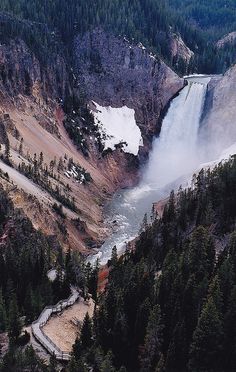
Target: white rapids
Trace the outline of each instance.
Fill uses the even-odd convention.
[[[127,242],[137,236],[144,214],[146,213],[150,214],[152,203],[157,201],[167,196],[171,189],[178,187],[181,183],[184,176],[191,174],[198,166],[203,161],[198,150],[198,137],[200,121],[208,82],[210,81],[210,77],[205,76],[192,76],[187,79],[188,83],[171,103],[170,107],[163,121],[160,136],[153,141],[153,148],[139,185],[131,190],[122,191],[116,194],[107,208],[107,219],[113,227],[113,233],[105,242],[99,250],[99,252],[89,258],[92,263],[99,259],[100,264],[105,264],[111,255],[112,248],[116,245],[118,252],[122,252]]]

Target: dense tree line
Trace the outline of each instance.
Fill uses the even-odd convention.
[[[30,221],[21,210],[16,209],[6,193],[1,186],[0,191],[0,334],[7,333],[9,340],[9,348],[7,353],[2,355],[1,350],[2,346],[0,341],[0,371],[47,371],[56,372],[55,361],[53,357],[48,367],[37,356],[31,346],[25,347],[29,340],[29,334],[22,331],[22,327],[28,325],[38,317],[43,308],[47,305],[56,304],[59,300],[67,298],[70,293],[70,284],[77,285],[86,299],[90,292],[96,301],[96,290],[98,269],[85,264],[78,252],[71,252],[70,248],[65,254],[55,238],[46,236],[41,232],[35,229]],[[53,282],[48,279],[47,272],[52,266],[57,268],[57,276]]]
[[[217,35],[221,36],[224,32],[232,30],[236,22],[236,15],[235,6],[231,1],[230,6],[226,7],[223,2],[218,0],[205,1],[189,1],[186,7],[186,1],[148,0],[144,1],[138,0],[100,0],[62,1],[58,0],[48,1],[34,0],[30,2],[23,0],[18,0],[14,2],[10,0],[2,0],[0,6],[0,10],[9,12],[19,18],[15,19],[0,18],[1,26],[1,38],[12,37],[22,37],[32,49],[44,62],[51,59],[55,52],[60,50],[65,52],[71,64],[73,52],[73,41],[75,36],[97,26],[101,26],[107,30],[119,35],[125,35],[132,40],[142,43],[160,56],[181,73],[186,71],[186,67],[179,61],[173,60],[171,55],[169,38],[172,33],[180,34],[184,41],[196,53],[189,67],[189,72],[197,71],[202,72],[219,72],[228,67],[231,61],[223,52],[216,49],[210,42],[216,34],[214,29],[210,34],[209,30],[216,24],[218,31]],[[234,58],[235,54],[228,49],[226,53]],[[194,18],[195,22],[189,21]]]
[[[197,53],[194,59],[194,65],[201,71],[205,73],[218,73],[225,72],[229,66],[230,66],[236,62],[235,42],[226,44],[220,49],[216,47],[216,41],[228,33],[236,30],[236,6],[234,0],[183,0],[168,0],[169,6],[181,17],[185,19],[189,24],[194,26],[201,34],[204,39],[207,46],[202,49],[201,53]],[[191,45],[188,41],[187,45]],[[191,73],[191,66],[189,70]]]
[[[211,39],[216,40],[223,35],[236,30],[236,9],[234,0],[194,0],[168,0],[169,5],[178,12],[181,16],[185,16],[187,20],[197,25],[197,27],[204,30]]]
[[[24,40],[28,47],[32,50],[43,66],[50,64],[55,60],[55,55],[60,54],[63,49],[63,45],[60,41],[58,35],[52,33],[49,27],[45,24],[41,23],[37,23],[15,17],[14,15],[19,16],[13,9],[12,14],[4,13],[0,13],[0,39],[1,43],[8,43],[12,39],[20,39]],[[2,79],[7,78],[7,76],[4,76],[4,70],[1,70]],[[4,8],[4,3],[0,3],[0,9],[3,10]]]
[[[104,292],[98,300],[98,304],[92,320],[86,317],[82,329],[81,338],[74,344],[74,356],[69,367],[69,371],[89,371],[91,367],[96,371],[180,371],[212,372],[234,371],[236,366],[235,349],[236,331],[235,327],[236,307],[236,233],[235,229],[236,215],[236,196],[235,192],[236,172],[236,158],[234,157],[228,162],[217,166],[213,171],[203,170],[193,179],[194,187],[186,190],[180,189],[176,195],[172,192],[161,218],[155,218],[152,224],[145,223],[146,228],[141,234],[134,250],[127,250],[123,257],[118,259],[115,247],[110,264],[110,270],[108,284]]]
[[[0,330],[4,331],[8,329],[10,312],[11,307],[16,308],[20,315],[26,317],[26,322],[34,320],[45,305],[56,301],[69,294],[69,287],[61,277],[52,284],[48,279],[47,272],[52,264],[58,257],[59,263],[59,267],[64,266],[61,252],[61,248],[39,231],[35,230],[28,218],[19,210],[14,210],[13,205],[1,187],[0,192],[0,202],[1,206],[0,215],[0,232],[1,236],[0,241],[1,246],[0,259]]]

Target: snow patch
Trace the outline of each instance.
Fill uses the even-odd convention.
[[[139,148],[141,146],[143,146],[143,141],[140,129],[139,128],[136,123],[134,115],[135,115],[135,111],[125,106],[119,108],[107,107],[103,107],[99,105],[93,101],[96,108],[96,112],[93,112],[95,122],[98,126],[103,138],[104,150],[110,148],[113,150],[115,149],[115,145],[122,144],[123,151],[129,153],[136,155],[138,154]]]
[[[146,46],[145,48],[144,46],[140,41],[137,46],[141,49],[144,50],[146,50]]]

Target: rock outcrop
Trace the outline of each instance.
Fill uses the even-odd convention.
[[[148,52],[142,44],[134,45],[129,42],[126,38],[118,38],[105,32],[99,28],[76,38],[75,43],[76,66],[79,79],[79,86],[83,88],[88,101],[92,100],[103,106],[121,107],[125,105],[135,110],[135,117],[137,125],[140,127],[146,148],[150,148],[152,136],[160,131],[160,119],[162,111],[168,103],[171,98],[183,87],[184,81],[180,78],[163,62],[157,57]]]
[[[216,46],[216,47],[220,49],[226,46],[227,45],[233,44],[236,40],[236,31],[235,31],[233,32],[232,32],[224,36],[224,37],[217,41]]]
[[[214,160],[224,149],[236,142],[236,65],[235,65],[226,72],[224,76],[220,76],[213,78],[211,82],[209,83],[201,130],[201,141],[205,141],[207,145],[208,153]]]
[[[178,64],[178,61],[182,60],[187,66],[190,62],[191,58],[195,57],[194,56],[194,52],[190,50],[184,42],[180,35],[175,34],[171,34],[170,37],[170,49],[172,57],[172,59],[176,61]]]
[[[12,40],[6,44],[2,44],[0,48],[0,98],[3,99],[7,97],[15,98],[17,95],[22,94],[28,96],[32,96],[38,99],[40,96],[45,99],[64,97],[65,93],[65,87],[67,79],[67,75],[65,61],[58,55],[54,66],[46,66],[44,69],[33,53],[32,53],[23,40],[19,39],[17,40]]]
[[[40,94],[45,100],[59,98],[64,99],[67,85],[68,85],[68,69],[63,48],[59,40],[55,37],[54,33],[49,30],[46,25],[38,23],[20,19],[7,13],[0,12],[0,93],[1,100],[7,94],[8,98],[15,98],[20,94],[31,96],[38,98]],[[46,50],[44,42],[48,44]]]

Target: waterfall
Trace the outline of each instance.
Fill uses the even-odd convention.
[[[195,170],[199,163],[199,154],[197,145],[199,125],[207,87],[209,78],[193,79],[189,79],[188,84],[172,102],[166,116],[163,121],[160,136],[154,140],[153,147],[147,168],[143,175],[143,179],[142,184],[148,184],[151,189],[157,188],[161,188],[177,179],[181,176]]]
[[[203,105],[208,83],[211,78],[205,77],[192,77],[187,79],[188,83],[171,103],[170,107],[163,121],[160,136],[154,140],[152,151],[141,181],[139,185],[131,190],[121,191],[116,194],[108,207],[107,214],[107,221],[112,225],[114,224],[113,234],[107,239],[96,255],[89,258],[90,262],[95,262],[98,257],[101,264],[105,264],[111,255],[112,248],[116,245],[118,252],[124,251],[125,243],[137,236],[141,222],[145,213],[149,214],[153,203],[168,196],[170,190],[179,186],[182,180],[181,177],[190,174],[196,170],[201,161],[198,142],[198,134]]]

